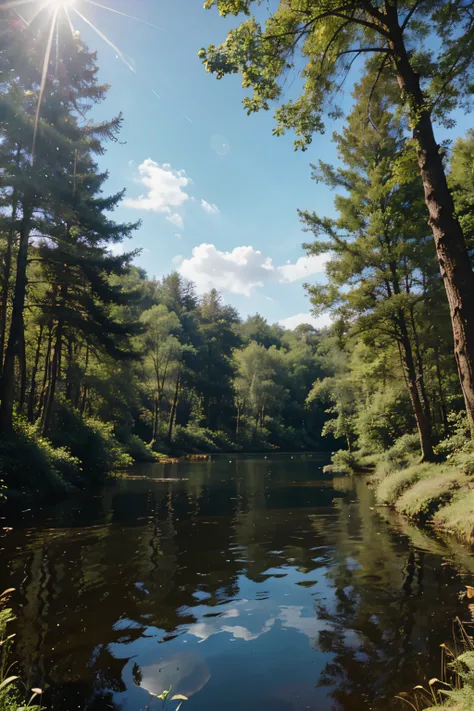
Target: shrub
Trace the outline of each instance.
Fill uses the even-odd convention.
[[[16,417],[14,423],[14,431],[12,435],[3,438],[0,442],[0,478],[9,490],[26,491],[40,494],[41,498],[46,498],[63,495],[68,491],[68,483],[74,483],[81,478],[80,460],[64,447],[55,448],[49,440],[40,437],[36,428],[21,418]]]
[[[105,474],[129,466],[133,461],[130,455],[126,453],[124,447],[118,441],[114,435],[113,423],[105,423],[93,418],[82,418],[79,412],[60,402],[55,409],[51,439],[54,445],[65,447],[76,457],[81,461],[83,470],[83,481],[88,484],[99,482]]]
[[[195,424],[184,427],[177,425],[174,430],[173,447],[179,451],[195,453],[210,452],[235,451],[236,446],[230,439],[224,431],[213,431],[206,428],[202,428]]]
[[[451,434],[437,445],[436,449],[439,454],[444,457],[463,451],[468,451],[472,449],[472,444],[465,410],[458,412],[453,412],[448,415],[448,419],[451,431]]]
[[[327,469],[334,472],[344,472],[353,471],[354,467],[356,463],[354,455],[348,450],[340,450],[332,455],[331,460],[331,465]]]
[[[150,445],[146,444],[141,438],[136,435],[127,432],[123,438],[120,438],[125,452],[136,462],[152,462],[157,460],[157,456],[153,451]]]
[[[356,419],[355,427],[358,438],[358,445],[361,449],[378,452],[386,450],[393,445],[396,440],[402,436],[404,432],[414,424],[411,407],[407,394],[404,390],[390,389],[374,393],[364,407],[359,409]]]

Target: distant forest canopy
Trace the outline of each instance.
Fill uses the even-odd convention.
[[[96,57],[76,36],[60,32],[42,93],[40,89],[45,38],[8,14],[2,21],[1,89],[0,282],[0,429],[0,476],[9,482],[30,472],[55,470],[74,482],[154,454],[266,449],[295,450],[347,448],[387,450],[402,436],[412,437],[428,460],[441,438],[468,431],[454,355],[449,311],[427,222],[427,213],[412,144],[406,140],[408,118],[390,107],[390,80],[372,92],[369,118],[364,80],[354,93],[354,106],[340,135],[335,135],[341,166],[313,165],[313,178],[337,189],[335,220],[308,211],[300,212],[304,230],[315,237],[306,247],[309,253],[328,252],[327,283],[308,287],[315,312],[330,311],[334,324],[321,333],[306,325],[289,332],[257,315],[243,321],[215,290],[202,296],[176,272],[156,281],[132,264],[136,252],[117,255],[116,245],[132,235],[141,225],[115,222],[112,215],[125,194],[106,195],[107,175],[96,163],[110,141],[118,141],[122,116],[95,124],[89,112],[106,97],[107,86],[98,85]],[[474,212],[474,132],[469,132],[445,158],[451,190],[471,256]]]

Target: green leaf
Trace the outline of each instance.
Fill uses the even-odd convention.
[[[20,677],[16,676],[10,676],[3,680],[0,684],[0,690],[4,689],[10,685]]]

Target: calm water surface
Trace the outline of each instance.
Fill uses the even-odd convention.
[[[400,708],[392,696],[439,672],[439,643],[450,637],[452,616],[466,617],[466,603],[458,598],[465,583],[472,582],[473,557],[461,547],[457,553],[414,529],[403,529],[374,504],[372,494],[362,479],[322,474],[323,457],[278,456],[265,458],[225,457],[197,464],[149,465],[134,470],[135,478],[125,478],[92,495],[75,498],[34,518],[27,512],[0,541],[0,583],[17,588],[12,600],[18,614],[16,655],[27,672],[28,684],[48,688],[46,702],[61,711],[84,709],[135,711],[147,708],[152,694],[169,687],[189,697],[181,711],[285,711],[311,709],[351,711]],[[162,709],[156,700],[150,709]]]

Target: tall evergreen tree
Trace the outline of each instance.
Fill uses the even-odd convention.
[[[373,82],[366,84],[366,98],[370,117],[373,92],[381,76],[392,76],[399,88],[393,95],[394,102],[408,113],[414,149],[423,186],[428,222],[433,235],[440,271],[444,282],[452,323],[455,356],[472,434],[474,439],[474,277],[462,228],[456,214],[443,163],[443,152],[435,137],[433,125],[435,120],[446,120],[451,109],[460,104],[471,94],[474,63],[473,2],[449,2],[441,0],[425,3],[414,0],[367,0],[362,3],[351,0],[301,0],[295,3],[281,1],[263,26],[252,13],[260,0],[206,0],[205,8],[216,6],[223,16],[244,14],[249,18],[229,31],[225,43],[199,51],[207,70],[215,73],[219,79],[226,74],[242,73],[242,85],[253,93],[243,101],[248,113],[264,109],[282,96],[285,77],[291,69],[300,75],[302,89],[298,98],[286,102],[276,109],[276,135],[293,128],[297,134],[297,147],[306,147],[315,132],[324,130],[323,114],[328,110],[331,118],[341,113],[335,102],[354,62],[360,57],[369,57],[364,74],[374,76]]]
[[[345,167],[337,169],[321,162],[312,177],[334,187],[344,189],[348,195],[338,195],[335,202],[340,216],[335,221],[307,212],[301,213],[306,228],[314,233],[317,242],[308,246],[313,253],[329,252],[331,257],[327,267],[328,284],[311,287],[312,300],[316,307],[342,308],[353,321],[353,329],[371,339],[378,332],[397,344],[419,434],[423,459],[433,459],[431,407],[425,380],[425,366],[419,338],[419,313],[424,301],[429,300],[428,288],[436,271],[435,255],[424,225],[422,191],[405,145],[403,126],[387,109],[387,102],[378,94],[372,98],[372,114],[375,126],[367,118],[366,90],[363,82],[354,93],[358,102],[348,118],[346,128],[334,138]],[[402,160],[405,172],[403,181],[395,171]]]

